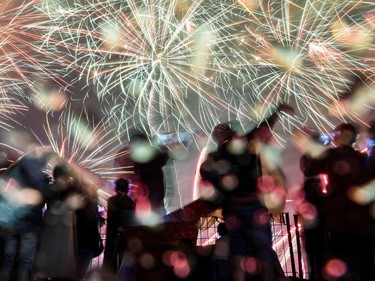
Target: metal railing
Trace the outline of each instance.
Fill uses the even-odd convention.
[[[303,234],[302,226],[299,222],[299,215],[287,213],[283,213],[277,216],[270,216],[273,238],[273,248],[277,254],[278,258],[286,276],[293,277],[293,279],[308,279],[309,273],[307,267],[307,263],[306,258],[302,244]],[[198,229],[197,242],[197,246],[203,246],[215,244],[217,237],[217,226],[224,220],[220,217],[214,216],[200,217],[197,225]],[[93,259],[88,270],[92,271],[101,267],[103,260],[103,252],[101,255]],[[101,233],[105,246],[105,227],[101,227]],[[192,227],[191,225],[187,224],[183,227]]]

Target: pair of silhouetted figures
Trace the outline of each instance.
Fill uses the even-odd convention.
[[[280,105],[271,116],[250,132],[242,132],[238,130],[237,122],[229,122],[217,125],[212,134],[217,143],[217,149],[208,155],[207,159],[201,164],[200,171],[203,181],[213,185],[215,189],[215,196],[210,199],[211,203],[221,208],[228,233],[229,243],[230,278],[235,281],[256,280],[281,280],[285,279],[278,259],[272,247],[272,235],[269,217],[269,211],[259,195],[259,184],[266,179],[263,175],[262,163],[260,153],[263,144],[267,143],[271,137],[271,129],[277,120],[279,113],[291,110],[287,105]]]
[[[374,198],[370,196],[371,183],[374,179],[373,155],[367,155],[352,148],[357,136],[355,126],[344,123],[337,126],[332,136],[334,147],[327,149],[317,158],[305,153],[301,160],[301,167],[306,179],[304,186],[307,201],[315,207],[316,217],[313,225],[305,225],[305,242],[311,273],[311,280],[374,280],[374,218],[371,208],[374,203]],[[239,134],[234,131],[231,123],[219,124],[213,132],[218,144],[217,150],[211,153],[200,169],[203,180],[212,184],[216,190],[211,202],[222,208],[229,235],[229,252],[231,267],[231,275],[234,280],[275,280],[276,276],[271,268],[275,266],[271,244],[271,233],[268,221],[268,211],[259,199],[257,189],[262,182],[262,169],[261,160],[257,151],[257,142],[265,142],[264,138],[275,120],[274,115],[248,134]],[[243,264],[251,258],[257,261],[261,266],[253,272],[246,271]],[[319,176],[324,174],[329,183],[323,193]]]
[[[31,279],[42,280],[53,278],[68,280],[82,280],[92,258],[100,253],[100,237],[98,226],[100,219],[97,206],[98,202],[96,188],[85,184],[72,166],[53,153],[37,150],[24,156],[15,162],[2,176],[2,198],[0,207],[5,220],[2,224],[2,229],[4,241],[4,249],[1,261],[1,281],[15,280],[20,281],[27,281]],[[52,158],[58,162],[53,169],[51,180],[44,171]]]

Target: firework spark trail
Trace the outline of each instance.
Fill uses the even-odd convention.
[[[108,121],[102,120],[96,124],[92,121],[88,122],[83,110],[78,116],[72,110],[68,109],[59,121],[58,125],[52,125],[47,114],[44,129],[48,141],[46,144],[35,132],[34,135],[39,141],[41,145],[51,147],[53,151],[66,160],[92,172],[104,179],[110,179],[119,175],[132,172],[132,167],[114,167],[113,163],[116,159],[124,157],[128,154],[128,150],[122,150],[123,146],[120,140],[121,136],[117,134]]]
[[[0,144],[6,151],[14,152],[19,156],[25,155],[31,146],[42,147],[47,151],[52,151],[70,163],[82,180],[91,185],[98,187],[103,187],[108,180],[113,180],[133,173],[133,166],[125,162],[118,161],[129,158],[129,151],[125,149],[122,141],[123,135],[117,133],[109,120],[100,120],[99,122],[89,121],[87,114],[83,109],[77,116],[71,108],[69,108],[59,116],[54,117],[47,113],[43,124],[45,135],[30,127],[30,132],[34,136],[34,140],[31,139],[32,136],[27,137],[23,134],[23,138],[28,139],[27,143],[23,143],[13,132],[8,132],[8,138],[13,140]],[[99,190],[99,198],[101,203],[105,202],[105,198],[106,192]],[[46,172],[49,174],[53,172],[50,169],[56,164],[52,161]],[[54,122],[57,117],[58,123]]]
[[[38,43],[43,39],[36,33],[34,33],[31,27],[34,22],[45,18],[45,15],[37,12],[35,8],[42,0],[23,1],[22,4],[19,4],[15,7],[7,9],[11,5],[12,1],[8,0],[3,5],[0,11],[0,21],[1,25],[0,32],[0,45],[1,57],[11,65],[12,65],[17,75],[17,79],[24,81],[30,89],[34,89],[33,84],[30,78],[30,74],[36,72],[40,75],[52,76],[52,72],[45,66],[51,62],[47,62],[47,60],[57,58],[50,53],[43,51],[43,55],[40,51]]]
[[[119,160],[129,157],[129,151],[125,149],[121,141],[122,135],[119,135],[110,123],[110,120],[102,120],[95,124],[93,121],[89,122],[83,111],[78,116],[72,110],[67,110],[62,116],[57,127],[52,127],[47,117],[44,128],[50,145],[54,151],[74,165],[75,168],[79,170],[80,175],[87,183],[91,183],[95,186],[99,187],[103,184],[103,180],[113,180],[119,177],[126,177],[126,174],[133,174],[133,166],[126,165],[120,166],[114,164]],[[98,193],[99,202],[103,206],[107,206],[108,193],[99,188]]]
[[[19,69],[19,65],[16,60],[20,57],[17,52],[18,48],[14,50],[13,47],[15,46],[12,40],[19,33],[17,29],[14,25],[16,18],[15,9],[8,0],[0,6],[0,120],[0,127],[3,129],[10,129],[12,126],[9,121],[10,117],[20,111],[27,110],[27,108],[18,96],[23,96],[26,84],[22,76],[22,73]]]
[[[61,86],[65,85],[63,81],[59,76],[59,68],[52,70],[48,66],[64,59],[50,52],[40,52],[39,44],[43,41],[40,36],[30,27],[34,22],[47,17],[45,15],[36,11],[35,7],[42,2],[41,0],[21,1],[16,2],[10,0],[6,0],[1,2],[0,13],[0,112],[1,118],[0,127],[7,129],[12,126],[9,121],[11,116],[20,112],[28,109],[28,104],[38,92],[41,86],[39,83],[45,78],[52,79],[57,84]]]
[[[365,53],[374,46],[374,34],[371,28],[366,27],[363,21],[364,12],[375,7],[375,3],[360,1],[317,1],[279,0],[275,1],[260,0],[257,8],[247,9],[248,15],[248,21],[245,26],[246,34],[242,36],[241,41],[248,54],[241,67],[250,69],[249,74],[257,85],[257,99],[262,100],[266,103],[283,101],[293,104],[303,118],[302,123],[308,121],[313,122],[318,129],[323,130],[327,127],[332,127],[332,120],[326,117],[333,107],[337,107],[340,101],[351,88],[354,78],[371,75],[370,65],[365,58]],[[350,112],[339,111],[334,112],[335,118],[342,121],[348,119],[363,123],[362,117]],[[355,35],[360,35],[356,42]],[[348,20],[354,21],[349,25]],[[254,65],[256,69],[254,78]]]
[[[13,66],[9,65],[8,60],[6,60],[2,57],[0,57],[0,128],[7,130],[11,129],[13,126],[10,121],[11,117],[19,112],[27,110],[26,106],[12,95],[12,93],[18,93],[22,92],[24,83],[21,81],[10,76],[9,74],[13,72]]]
[[[81,64],[83,70],[87,77],[87,83],[95,83],[98,96],[115,104],[108,112],[118,124],[125,124],[136,118],[141,118],[141,125],[151,134],[179,130],[193,131],[192,128],[200,128],[205,131],[217,123],[223,111],[236,113],[237,109],[233,102],[233,96],[242,94],[235,91],[227,99],[225,92],[231,85],[231,80],[235,75],[233,68],[236,54],[230,52],[231,46],[234,42],[236,26],[242,24],[228,17],[227,13],[234,15],[239,8],[238,4],[232,1],[190,1],[188,6],[182,7],[181,1],[169,1],[161,0],[150,2],[132,1],[125,2],[119,1],[100,1],[94,4],[79,3],[59,9],[45,9],[54,23],[53,28],[46,24],[38,26],[46,31],[47,45],[62,41],[73,54],[77,64]]]
[[[99,98],[106,101],[109,108],[103,108],[121,130],[140,119],[141,125],[151,135],[164,132],[201,129],[206,133],[224,117],[242,119],[244,124],[261,122],[274,106],[283,102],[291,103],[299,113],[284,120],[282,126],[289,132],[295,127],[311,122],[322,132],[333,126],[332,116],[340,121],[348,119],[363,123],[362,117],[356,113],[344,111],[338,102],[351,90],[353,78],[364,75],[367,80],[373,77],[370,66],[371,58],[365,58],[374,45],[374,30],[371,26],[372,20],[365,26],[364,13],[375,6],[372,2],[347,0],[341,1],[264,0],[254,1],[214,1],[206,0],[185,2],[160,0],[154,1],[102,1],[93,3],[81,2],[52,8],[44,7],[44,11],[49,14],[50,20],[37,26],[45,32],[46,45],[64,45],[74,57],[71,65],[80,65],[83,77],[87,76],[87,84],[94,84]]]

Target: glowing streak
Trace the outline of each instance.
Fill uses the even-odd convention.
[[[196,167],[195,171],[193,187],[193,200],[196,200],[200,198],[199,190],[201,179],[200,173],[199,170],[201,166],[201,165],[206,158],[207,156],[208,150],[207,146],[206,148],[205,146],[200,154]]]
[[[128,156],[129,151],[120,151],[123,147],[120,139],[122,136],[115,133],[115,129],[111,128],[111,124],[107,121],[103,120],[96,124],[87,121],[84,117],[82,111],[80,115],[75,115],[70,109],[60,121],[57,128],[52,127],[47,115],[44,127],[45,133],[48,139],[49,143],[45,143],[34,133],[35,137],[37,137],[42,144],[51,146],[52,150],[70,162],[73,162],[81,167],[90,171],[105,179],[113,179],[120,175],[131,173],[133,167],[113,167],[113,161],[119,158]]]
[[[20,156],[24,154],[24,153],[23,151],[16,148],[5,143],[0,143],[0,145],[12,150],[13,150],[20,155]]]
[[[13,69],[10,79],[14,81],[14,86],[19,88],[18,95],[26,97],[25,88],[20,87],[23,84],[36,93],[35,83],[33,75],[38,71],[38,77],[52,78],[58,85],[65,85],[64,81],[60,79],[55,71],[59,72],[59,69],[52,71],[47,67],[54,61],[62,61],[65,59],[49,51],[44,50],[41,53],[39,44],[43,41],[42,37],[32,29],[34,23],[39,20],[46,21],[46,16],[36,10],[36,6],[44,1],[38,0],[24,1],[19,4],[13,4],[11,0],[5,0],[0,9],[0,52],[1,66],[6,67],[9,63]]]
[[[321,180],[322,186],[322,191],[323,193],[327,193],[327,187],[329,182],[328,177],[328,175],[326,174],[320,174],[319,176]]]
[[[7,183],[4,189],[4,192],[7,192],[12,185],[13,185],[14,179],[12,178],[10,178]]]
[[[109,197],[113,195],[111,194],[110,194],[100,189],[98,190],[99,204],[99,205],[104,206],[106,208],[107,208],[107,204],[108,200]]]

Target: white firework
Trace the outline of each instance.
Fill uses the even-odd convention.
[[[62,8],[43,6],[49,14],[54,27],[41,24],[39,28],[44,28],[46,32],[46,46],[61,42],[74,56],[74,64],[80,65],[83,76],[87,76],[87,84],[94,84],[97,95],[109,104],[107,112],[121,128],[139,121],[142,128],[151,135],[168,132],[183,131],[194,132],[199,129],[209,133],[208,129],[217,124],[219,120],[238,113],[237,104],[243,93],[234,88],[233,79],[237,74],[236,66],[241,55],[233,45],[242,24],[236,13],[241,11],[241,6],[236,1],[181,1],[176,0],[132,1],[98,1],[93,3],[77,2],[73,5],[66,5]]]

